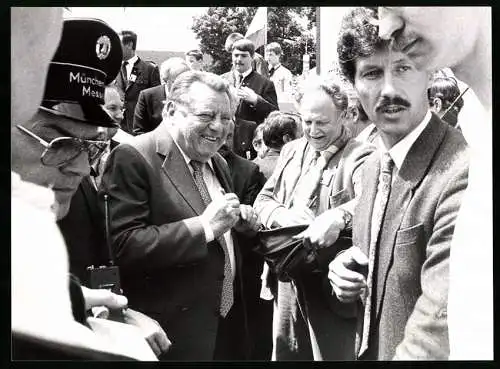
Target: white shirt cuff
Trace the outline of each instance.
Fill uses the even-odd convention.
[[[199,218],[203,228],[206,240],[207,243],[212,242],[215,238],[213,231],[208,221],[207,221],[202,217],[200,216]]]

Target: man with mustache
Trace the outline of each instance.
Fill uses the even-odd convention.
[[[365,112],[379,131],[380,149],[367,159],[362,176],[362,193],[355,210],[353,222],[353,247],[338,255],[330,265],[329,278],[335,294],[342,302],[356,302],[359,319],[357,347],[358,358],[365,360],[442,360],[448,358],[449,352],[447,321],[447,304],[450,245],[462,195],[467,185],[468,165],[468,149],[462,134],[430,112],[427,97],[429,72],[419,69],[412,59],[388,42],[378,37],[377,11],[369,8],[357,8],[348,13],[343,20],[337,48],[342,74],[353,84]],[[361,271],[367,263],[367,272]]]
[[[231,47],[232,53],[233,70],[222,75],[222,77],[228,80],[230,84],[236,88],[239,101],[235,115],[236,116],[234,138],[234,152],[247,159],[255,158],[256,154],[252,146],[252,139],[256,126],[261,124],[271,111],[278,110],[278,105],[276,91],[273,82],[255,71],[252,66],[252,59],[255,53],[255,46],[252,41],[244,38],[233,43]]]
[[[469,183],[458,218],[450,256],[450,286],[448,312],[450,331],[450,359],[483,359],[493,360],[493,352],[493,210],[492,119],[492,7],[380,7],[380,37],[385,38],[395,37],[398,42],[408,46],[407,53],[425,69],[451,68],[457,78],[468,84],[477,96],[484,107],[484,111],[475,113],[473,125],[469,131],[464,130],[464,135],[471,149],[471,167]],[[468,302],[471,291],[482,301],[471,312]]]

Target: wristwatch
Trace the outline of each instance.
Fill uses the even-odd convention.
[[[342,213],[342,218],[344,222],[344,229],[348,229],[348,228],[352,227],[352,214],[349,212],[343,209],[339,209]]]

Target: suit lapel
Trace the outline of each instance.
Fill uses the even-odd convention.
[[[203,201],[185,161],[184,158],[164,124],[160,124],[160,126],[155,130],[156,146],[157,153],[162,154],[165,158],[162,164],[162,170],[169,179],[180,195],[193,210],[198,215],[202,214],[205,208]]]
[[[230,176],[228,167],[223,163],[223,159],[220,154],[216,153],[212,159],[213,166],[215,174],[219,182],[226,192],[234,192],[234,185]]]
[[[446,123],[443,122],[433,114],[429,123],[410,149],[401,167],[396,175],[391,191],[382,225],[379,243],[377,282],[377,296],[376,309],[378,317],[385,292],[388,273],[389,269],[393,262],[393,258],[396,235],[400,228],[403,217],[410,202],[413,196],[414,190],[421,182],[427,172],[432,160],[446,133]]]

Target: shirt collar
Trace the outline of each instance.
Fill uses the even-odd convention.
[[[270,67],[270,69],[272,69],[277,70],[281,65],[281,63],[277,63],[276,65]]]
[[[178,144],[175,138],[172,136],[174,142],[177,147],[181,153],[184,160],[186,164],[192,173],[192,169],[190,165],[189,165],[192,159],[190,159]],[[210,159],[207,163],[213,171],[213,166],[212,159]]]
[[[400,169],[410,149],[423,131],[427,126],[432,116],[432,115],[429,109],[420,124],[407,135],[397,143],[389,150],[387,150],[380,136],[378,138],[380,141],[381,147],[383,148],[382,153],[388,152],[394,162],[396,167]]]
[[[246,72],[242,73],[243,77],[244,80],[252,71],[252,68],[249,68]],[[235,76],[238,78],[240,74],[239,72],[235,70]]]
[[[134,55],[134,56],[127,60],[127,64],[128,63],[127,65],[134,65],[137,61],[138,60],[138,56],[136,55]]]

